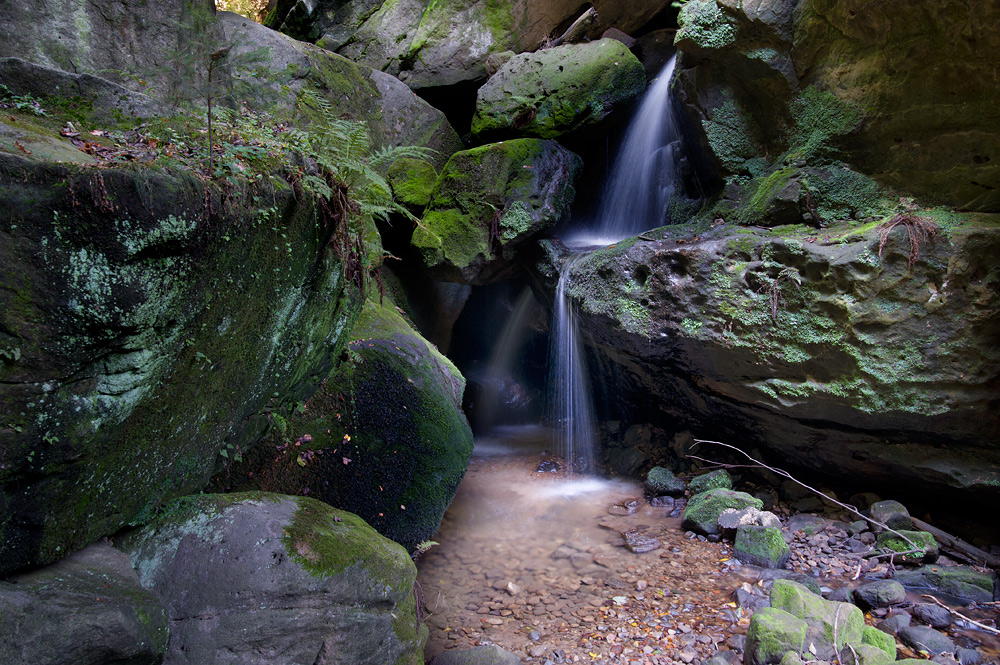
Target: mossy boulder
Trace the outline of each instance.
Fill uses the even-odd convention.
[[[650,469],[644,481],[644,490],[646,495],[651,497],[664,496],[682,496],[686,488],[684,481],[676,477],[670,469],[658,466]]]
[[[989,215],[966,215],[938,209],[920,209],[915,214],[938,229],[933,240],[925,240],[911,269],[909,236],[905,229],[893,228],[880,251],[880,221],[835,223],[819,236],[814,228],[802,225],[765,230],[722,224],[672,225],[585,255],[570,266],[566,292],[579,309],[581,324],[594,353],[620,376],[612,398],[625,404],[652,405],[651,420],[772,454],[792,466],[876,485],[905,500],[925,500],[931,488],[942,500],[967,501],[966,489],[1000,500],[1000,448],[986,444],[1000,427],[1000,348],[994,343],[1000,333],[1000,300],[995,267],[1000,261],[1000,218]],[[554,281],[554,259],[541,267]],[[899,436],[884,437],[887,425]]]
[[[872,646],[882,651],[888,659],[887,663],[895,660],[896,652],[896,644],[894,636],[870,626],[863,627],[862,644]]]
[[[688,488],[692,494],[697,494],[712,489],[720,488],[729,490],[733,489],[733,483],[730,474],[724,469],[718,469],[711,472],[695,476],[688,485]]]
[[[862,584],[853,590],[852,597],[859,606],[866,609],[887,607],[905,601],[906,592],[902,584],[892,579],[886,580],[876,580]]]
[[[489,137],[503,135],[525,135],[551,139],[599,122],[616,110],[628,105],[638,97],[645,88],[645,75],[641,63],[621,42],[610,38],[585,44],[565,45],[537,52],[518,55],[506,62],[478,91],[475,114],[472,121],[472,134]]]
[[[773,583],[770,596],[772,608],[783,610],[807,623],[808,627],[807,636],[814,648],[816,658],[826,659],[841,651],[847,644],[862,644],[864,617],[860,609],[852,604],[825,600],[802,585],[789,580],[779,579]]]
[[[0,572],[53,561],[147,516],[161,501],[203,489],[224,452],[250,448],[268,425],[262,411],[309,396],[330,369],[361,304],[342,277],[342,263],[321,245],[314,198],[296,194],[280,179],[247,190],[247,197],[224,200],[222,189],[185,173],[150,168],[105,168],[94,171],[0,154],[0,169],[11,177],[0,185],[0,205],[12,214],[0,230],[0,259],[6,267],[0,289],[0,424]]]
[[[161,599],[170,614],[169,653],[183,653],[186,662],[210,663],[235,661],[250,664],[274,663],[275,653],[285,662],[373,665],[389,662],[411,665],[421,664],[426,628],[417,622],[414,591],[416,569],[405,549],[375,532],[359,517],[312,499],[261,493],[187,496],[170,505],[154,522],[122,539],[121,545],[129,555],[143,585]],[[204,628],[210,616],[211,631]]]
[[[317,393],[285,417],[272,416],[277,424],[272,435],[279,454],[270,445],[250,454],[215,480],[218,487],[255,488],[292,494],[306,494],[359,515],[381,533],[410,549],[434,535],[464,473],[473,447],[472,434],[461,408],[465,380],[454,365],[416,332],[390,299],[374,293],[365,303],[357,324],[353,329],[344,361],[330,374]]]
[[[125,662],[137,665],[152,665],[163,662],[170,630],[166,608],[155,595],[142,587],[126,555],[106,544],[100,543],[90,546],[54,564],[0,582],[0,633],[5,637],[0,643],[0,661],[7,663],[86,663]]]
[[[723,511],[730,508],[740,509],[750,507],[761,509],[763,505],[762,501],[742,492],[718,488],[705,491],[690,498],[683,514],[682,527],[703,534],[719,534],[718,518]]]
[[[917,589],[930,589],[973,602],[991,602],[1000,600],[1000,578],[993,572],[985,573],[966,565],[952,566],[926,565],[915,569],[897,571],[895,579],[907,587]]]
[[[781,609],[771,607],[758,610],[751,616],[744,653],[748,665],[771,665],[782,662],[786,653],[791,652],[798,654],[805,648],[807,626],[806,622]]]
[[[419,215],[430,201],[434,186],[437,179],[437,174],[432,165],[423,160],[410,158],[396,160],[390,165],[387,179],[392,189],[393,196],[396,201]]]
[[[912,530],[913,526],[912,520],[908,511],[905,506],[897,501],[891,500],[874,502],[869,508],[869,512],[872,519],[885,525],[892,529],[901,530]],[[876,525],[877,528],[883,528]]]
[[[877,536],[876,547],[885,549],[891,552],[910,552],[916,549],[918,552],[899,556],[897,560],[905,562],[926,563],[932,563],[937,560],[940,551],[936,541],[930,533],[922,531],[915,531],[899,530],[898,533],[884,531]]]
[[[784,567],[790,557],[790,550],[782,535],[780,528],[771,526],[741,525],[737,528],[733,548],[734,554],[741,562],[765,568],[778,569]]]
[[[491,144],[455,153],[442,171],[421,222],[414,231],[411,242],[433,277],[445,281],[478,284],[485,284],[502,276],[523,245],[567,216],[575,194],[574,183],[582,165],[580,158],[555,142],[536,139],[519,139]]]
[[[840,655],[840,661],[846,665],[887,665],[895,660],[895,644],[893,640],[893,654],[891,655],[882,649],[868,643],[864,643],[857,645],[852,645],[848,648],[845,648]]]

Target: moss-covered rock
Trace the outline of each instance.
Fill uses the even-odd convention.
[[[780,609],[771,607],[758,610],[752,615],[747,633],[747,641],[744,653],[748,663],[752,665],[771,665],[782,662],[786,653],[791,652],[797,654],[803,651],[807,627],[806,622]]]
[[[742,492],[738,492],[720,488],[707,490],[691,497],[683,514],[682,528],[705,534],[719,534],[718,518],[722,511],[731,508],[739,509],[750,507],[761,509],[763,505],[762,501]]]
[[[901,530],[911,530],[913,526],[912,520],[908,511],[905,506],[897,501],[891,500],[874,502],[869,508],[869,512],[873,520],[882,523],[892,529]]]
[[[780,579],[775,581],[772,587],[770,597],[772,608],[783,610],[807,623],[809,627],[807,632],[814,648],[816,657],[824,659],[844,649],[847,644],[861,644],[863,635],[864,617],[860,609],[851,604],[825,600],[802,585],[792,581]]]
[[[567,215],[575,193],[573,185],[582,164],[581,159],[553,141],[534,139],[519,139],[495,143],[456,153],[444,168],[435,186],[430,203],[412,237],[412,242],[434,278],[465,283],[484,284],[499,277],[515,257],[520,247]]]
[[[430,201],[434,186],[437,179],[437,174],[432,165],[423,160],[408,158],[397,160],[390,166],[387,179],[392,189],[394,200],[419,214]]]
[[[895,649],[893,640],[893,654],[891,655],[876,646],[866,643],[856,645],[852,645],[848,648],[844,649],[840,657],[840,661],[846,665],[887,665],[895,660]]]
[[[162,600],[170,613],[170,652],[183,652],[191,662],[207,663],[236,661],[253,665],[273,662],[276,652],[287,662],[315,662],[318,657],[339,665],[396,663],[414,665],[421,663],[426,630],[417,620],[414,591],[416,568],[404,548],[379,535],[359,517],[315,500],[256,492],[224,495],[199,495],[180,499],[149,525],[120,540],[144,585]],[[205,630],[206,617],[211,617],[212,630]]]
[[[790,550],[782,535],[780,528],[769,526],[747,525],[740,525],[736,530],[736,535],[733,547],[734,554],[741,562],[766,568],[776,569],[784,567],[790,557]]]
[[[882,651],[887,658],[886,662],[890,662],[895,659],[896,653],[896,644],[894,636],[870,626],[863,627],[862,644],[872,646]]]
[[[676,477],[670,469],[657,466],[649,470],[644,481],[644,490],[646,495],[650,497],[665,496],[682,496],[686,488],[684,481]]]
[[[182,173],[148,168],[108,168],[92,171],[0,155],[1,168],[10,178],[0,183],[0,205],[12,213],[0,230],[0,259],[6,267],[0,290],[0,497],[0,572],[54,560],[148,516],[160,501],[203,488],[224,451],[246,450],[267,426],[261,411],[285,400],[295,403],[309,395],[329,370],[361,303],[350,298],[340,261],[321,245],[314,200],[277,179],[225,203],[222,189]]]
[[[876,546],[892,552],[911,552],[916,549],[919,553],[903,554],[897,558],[901,561],[915,563],[932,563],[937,560],[940,553],[937,543],[932,534],[922,531],[898,530],[898,534],[894,532],[885,531],[879,534],[876,542]]]
[[[1000,600],[1000,580],[996,573],[984,573],[970,566],[961,565],[957,566],[925,565],[913,570],[898,570],[894,578],[905,586],[916,589],[931,589],[953,596],[976,602],[990,602]]]
[[[730,474],[724,469],[718,469],[714,471],[696,476],[689,483],[688,488],[692,494],[697,494],[712,489],[720,488],[729,490],[733,489],[733,483]]]
[[[652,406],[655,422],[771,452],[792,465],[876,485],[902,498],[921,500],[932,487],[938,496],[967,500],[961,490],[974,488],[984,496],[1000,497],[1000,450],[985,443],[1000,426],[1000,350],[994,342],[1000,332],[1000,301],[996,265],[1000,263],[1000,225],[994,216],[958,214],[938,209],[920,209],[914,214],[938,228],[935,238],[919,244],[919,259],[909,268],[910,242],[905,228],[892,229],[880,251],[880,221],[835,224],[821,234],[807,226],[749,229],[728,225],[675,225],[590,253],[571,265],[567,292],[579,308],[583,329],[602,361],[616,368],[615,400]],[[897,434],[884,436],[887,425]]]
[[[434,534],[467,466],[472,448],[472,433],[460,407],[465,383],[457,368],[414,330],[387,296],[382,300],[377,293],[366,301],[358,322],[352,332],[345,361],[327,379],[317,393],[286,417],[275,415],[274,443],[280,451],[276,456],[272,447],[253,452],[216,480],[220,488],[234,483],[239,487],[308,495],[359,515],[381,533],[411,549]]]
[[[592,43],[561,46],[537,52],[517,55],[504,64],[478,91],[475,114],[472,121],[472,133],[480,136],[525,135],[546,138],[555,138],[581,128],[598,123],[615,110],[632,102],[645,89],[645,75],[641,63],[620,41],[603,39]]]

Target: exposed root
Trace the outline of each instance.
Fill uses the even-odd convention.
[[[908,210],[897,214],[879,226],[879,257],[881,258],[883,249],[887,243],[892,230],[901,225],[905,227],[909,237],[910,247],[908,267],[911,271],[920,255],[920,244],[926,241],[933,240],[938,230],[936,225],[930,220],[917,216]]]

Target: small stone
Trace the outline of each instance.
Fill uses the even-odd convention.
[[[541,634],[540,632],[536,630],[532,630],[529,634],[529,638],[533,641],[537,641],[541,639]]]
[[[925,603],[916,605],[911,609],[912,615],[918,620],[934,628],[939,629],[946,628],[952,624],[952,617],[950,611],[938,605],[934,604]]]
[[[956,646],[947,636],[932,628],[925,626],[911,626],[900,629],[897,635],[903,643],[917,651],[926,651],[932,655],[945,654],[953,654],[956,650]]]
[[[956,654],[956,658],[961,665],[980,665],[983,661],[983,657],[977,650],[968,648],[959,648]]]
[[[528,648],[528,655],[534,658],[538,658],[544,655],[546,650],[545,647],[538,645],[534,645]]]
[[[903,602],[906,596],[905,588],[898,582],[894,580],[878,580],[858,586],[853,593],[855,601],[864,608],[877,608],[886,607]]]

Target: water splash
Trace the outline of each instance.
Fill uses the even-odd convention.
[[[569,466],[568,473],[588,472],[594,469],[594,452],[596,445],[596,430],[594,410],[588,374],[578,327],[577,313],[566,292],[572,265],[584,255],[568,256],[563,264],[555,296],[552,329],[553,333],[550,354],[553,360],[554,410],[553,416],[557,427],[557,440],[559,453]]]
[[[676,60],[675,55],[664,67],[645,94],[644,98],[630,124],[605,186],[595,228],[565,240],[575,246],[607,245],[666,223],[666,212],[678,173],[678,164],[681,154],[680,132],[671,108],[670,84]]]

